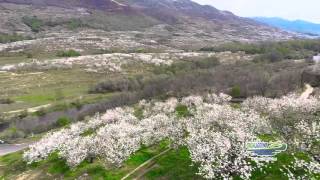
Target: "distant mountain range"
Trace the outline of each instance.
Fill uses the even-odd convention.
[[[320,24],[318,24],[306,21],[300,20],[296,20],[292,21],[281,18],[273,17],[272,18],[266,17],[255,17],[251,19],[253,19],[259,22],[264,23],[268,25],[280,28],[284,30],[292,31],[296,32],[303,33],[311,35],[320,35]]]

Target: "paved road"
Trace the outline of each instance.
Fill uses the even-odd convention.
[[[0,144],[0,156],[1,156],[15,152],[22,150],[28,147],[30,143],[24,143],[20,144]]]

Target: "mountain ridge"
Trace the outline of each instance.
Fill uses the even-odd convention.
[[[157,17],[159,19],[156,15],[162,15],[166,17],[171,16],[171,19],[179,14],[187,15],[193,17],[199,17],[204,18],[208,20],[217,20],[221,21],[234,20],[245,20],[248,22],[255,23],[249,19],[243,18],[236,16],[232,13],[227,11],[221,11],[209,5],[201,5],[197,3],[190,0],[127,0],[123,0],[119,2],[115,0],[0,0],[0,3],[11,3],[16,4],[31,5],[43,7],[52,6],[70,9],[75,8],[84,8],[94,10],[99,10],[109,12],[125,12],[132,11],[138,12],[142,10],[149,15],[153,15],[153,17]]]
[[[127,31],[123,34],[133,33],[131,31],[143,32],[149,38],[161,43],[172,44],[176,47],[187,46],[211,46],[216,43],[218,44],[235,41],[250,42],[254,41],[285,40],[295,38],[299,35],[295,33],[290,33],[255,21],[249,18],[239,17],[228,11],[222,11],[212,6],[199,4],[190,0],[0,0],[0,8],[4,9],[0,14],[0,33],[9,33],[16,32],[25,34],[29,36],[39,36],[44,37],[50,34],[54,34],[63,30],[74,30],[96,29],[107,31]],[[30,27],[34,25],[40,27]]]
[[[120,10],[129,9],[127,5],[117,3],[116,1],[110,0],[61,0],[0,0],[0,3],[4,3],[23,4],[27,5],[46,6],[53,6],[65,8],[69,8],[80,7],[92,9],[107,10]]]
[[[320,24],[307,21],[303,20],[288,20],[283,18],[275,17],[253,17],[252,19],[256,20],[256,21],[270,25],[276,27],[286,30],[291,31],[302,33],[311,34],[320,35]]]

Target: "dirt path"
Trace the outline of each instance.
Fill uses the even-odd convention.
[[[301,99],[305,99],[309,98],[309,96],[313,93],[314,89],[310,84],[307,84],[305,85],[306,89],[301,95],[300,97]]]
[[[47,108],[51,106],[51,104],[45,104],[47,105],[43,105],[31,108],[25,109],[16,110],[7,112],[4,113],[8,114],[12,114],[21,112],[26,111],[30,113],[33,113],[42,109],[43,108]]]
[[[136,168],[130,172],[120,180],[124,180],[127,179],[135,173],[140,170],[144,167],[150,163],[155,159],[161,156],[171,150],[171,148],[167,149],[159,154],[153,157]],[[145,171],[144,173],[146,173]]]
[[[16,177],[16,180],[36,180],[40,178],[38,177],[42,177],[43,179],[43,173],[45,172],[39,171],[35,171],[29,170],[21,174]]]

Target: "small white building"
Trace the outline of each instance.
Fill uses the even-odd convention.
[[[313,56],[313,61],[316,63],[320,63],[320,54],[316,55],[318,56]]]

